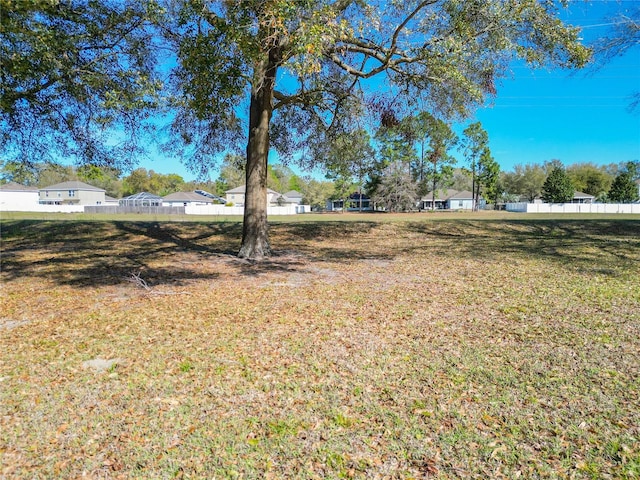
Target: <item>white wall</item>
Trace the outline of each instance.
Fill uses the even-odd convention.
[[[0,211],[31,211],[38,206],[38,190],[34,191],[0,191]]]
[[[471,199],[450,199],[449,202],[449,208],[452,210],[472,210],[473,202]]]
[[[506,208],[507,211],[532,213],[595,213],[614,214],[618,213],[625,214],[640,214],[640,204],[602,204],[598,203],[586,204],[577,204],[571,203],[559,204],[537,203],[507,203]]]
[[[197,205],[187,205],[185,208],[185,214],[202,215],[244,215],[244,208],[236,206],[214,205],[201,206]],[[279,206],[269,206],[267,210],[267,215],[293,215],[299,213],[311,212],[310,205],[301,205],[289,204],[291,205]]]

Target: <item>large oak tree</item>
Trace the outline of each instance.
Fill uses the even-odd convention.
[[[174,3],[175,24],[167,29],[176,43],[179,61],[174,83],[182,95],[173,129],[182,146],[188,147],[196,164],[202,164],[204,159],[238,141],[244,130],[246,143],[246,197],[241,257],[259,259],[270,254],[267,219],[266,180],[268,156],[271,148],[286,156],[303,150],[305,160],[321,160],[323,149],[333,137],[357,127],[352,120],[367,113],[372,106],[382,122],[393,122],[419,100],[441,115],[464,115],[495,92],[497,79],[507,74],[508,62],[519,57],[534,67],[549,63],[565,67],[580,67],[588,60],[588,50],[579,44],[579,30],[563,24],[558,18],[559,2],[527,0],[412,0],[390,1],[332,0],[250,0],[216,1],[191,0]],[[246,124],[242,116],[248,112]]]
[[[246,146],[246,198],[241,257],[259,259],[270,254],[266,198],[267,160],[272,147],[285,158],[301,153],[303,161],[318,161],[333,137],[359,127],[353,120],[374,111],[385,124],[405,115],[418,100],[435,114],[464,116],[495,92],[498,79],[508,74],[509,61],[518,58],[535,67],[547,64],[580,68],[588,59],[590,52],[579,43],[579,30],[564,24],[557,18],[563,2],[543,0],[164,0],[162,9],[150,1],[142,11],[136,2],[45,1],[20,3],[3,0],[1,52],[3,88],[0,97],[0,119],[5,149],[15,153],[18,144],[27,149],[30,132],[59,131],[60,146],[81,157],[105,159],[99,139],[104,125],[119,124],[130,140],[125,147],[135,147],[136,128],[155,97],[156,85],[150,63],[161,53],[150,49],[160,34],[150,38],[149,19],[154,22],[174,59],[169,78],[175,94],[169,108],[173,146],[195,168],[206,168],[214,157],[242,141]],[[33,120],[38,118],[47,119],[41,125]]]

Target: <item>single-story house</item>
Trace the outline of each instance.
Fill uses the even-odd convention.
[[[582,192],[575,191],[574,194],[572,201],[569,203],[577,203],[581,204],[586,203],[593,203],[595,199],[596,198],[592,195],[587,194]]]
[[[140,207],[159,207],[163,205],[163,200],[160,196],[146,192],[140,192],[119,200],[119,206]]]
[[[468,191],[462,191],[454,194],[447,199],[448,209],[455,210],[473,210],[473,196],[472,192]]]
[[[39,203],[53,205],[102,205],[105,201],[105,190],[79,181],[68,181],[46,187],[39,189]]]
[[[430,210],[435,202],[435,209],[460,210],[472,210],[473,206],[473,194],[469,191],[459,191],[451,189],[436,190],[435,201],[431,192],[422,198],[419,203],[419,208],[422,210]],[[480,199],[479,203],[480,203],[479,207],[483,209],[484,200]]]
[[[447,199],[454,193],[458,192],[454,190],[444,190],[436,190],[435,195],[435,199],[432,192],[430,192],[420,200],[419,207],[422,210],[432,210],[435,203],[435,209],[447,209]]]
[[[207,196],[194,192],[176,192],[163,197],[163,205],[173,207],[173,206],[202,205],[208,205],[213,204],[213,199]]]
[[[38,205],[39,198],[38,187],[26,186],[13,182],[0,185],[0,210],[5,211],[27,211]]]
[[[340,211],[344,210],[349,211],[368,211],[372,209],[371,199],[367,195],[354,192],[345,200],[344,199],[328,200],[327,203],[327,211]]]
[[[245,197],[246,187],[247,186],[243,185],[227,191],[226,190],[225,195],[227,202],[234,204],[236,206],[244,206],[245,202]],[[283,204],[283,195],[271,189],[267,189],[267,203],[274,206]],[[280,198],[280,201],[277,200]]]
[[[286,198],[286,203],[301,205],[303,200],[303,196],[301,193],[294,190],[292,190],[282,195]]]

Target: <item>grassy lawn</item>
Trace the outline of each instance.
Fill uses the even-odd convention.
[[[562,217],[450,214],[305,216],[273,219],[270,238],[277,255],[267,262],[254,264],[235,258],[242,229],[236,218],[225,222],[69,217],[35,219],[3,215],[0,323],[0,478],[335,478],[410,479],[497,478],[640,479],[640,221],[631,217]]]

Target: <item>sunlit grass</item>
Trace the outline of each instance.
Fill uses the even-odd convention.
[[[0,478],[27,478],[357,478],[637,478],[640,474],[640,309],[640,222],[623,220],[522,219],[502,216],[437,218],[424,214],[394,217],[336,215],[322,221],[272,222],[271,235],[276,257],[257,265],[235,258],[242,226],[238,223],[85,220],[57,221],[3,220],[2,227],[2,300],[0,312]],[[94,359],[115,360],[104,369],[87,366]],[[132,281],[132,273],[147,281],[150,291]]]

